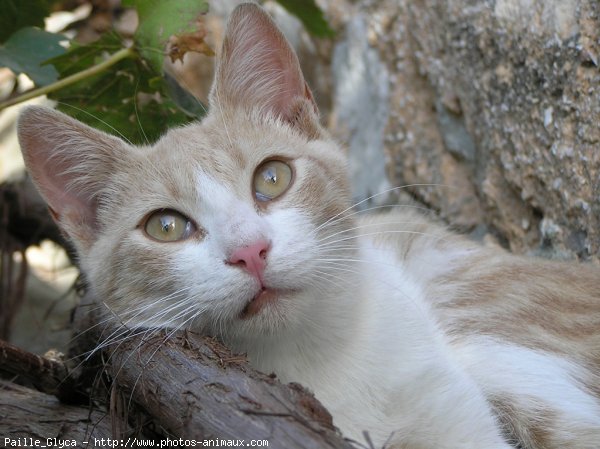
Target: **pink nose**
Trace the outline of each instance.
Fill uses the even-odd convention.
[[[230,264],[239,266],[262,282],[262,277],[266,263],[265,261],[269,247],[269,243],[264,240],[260,240],[246,247],[239,248],[233,252],[228,260]]]

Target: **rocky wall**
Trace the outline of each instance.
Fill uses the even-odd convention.
[[[354,11],[341,34],[338,47],[358,38],[354,23],[362,20],[367,27],[363,39],[386,66],[389,94],[384,139],[384,156],[391,185],[432,184],[406,188],[414,197],[435,210],[446,220],[464,230],[494,236],[497,241],[516,252],[529,252],[555,257],[600,260],[600,250],[600,4],[594,0],[452,0],[383,0],[347,3]],[[365,70],[357,65],[353,70],[361,74]],[[334,116],[344,114],[334,108]],[[355,136],[349,135],[350,147]]]

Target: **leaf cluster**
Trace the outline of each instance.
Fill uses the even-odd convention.
[[[205,107],[170,76],[163,66],[167,57],[174,61],[191,51],[215,55],[204,39],[206,35],[203,19],[208,10],[208,0],[123,0],[122,7],[136,9],[139,25],[133,37],[133,43],[113,30],[106,32],[96,41],[90,44],[82,45],[62,34],[43,31],[44,19],[60,5],[56,0],[3,0],[0,4],[0,66],[9,67],[15,74],[24,73],[34,82],[35,87],[32,91],[0,104],[0,108],[43,94],[56,101],[58,109],[92,126],[120,136],[133,143],[149,143],[155,140],[170,127],[180,125],[201,117],[205,112]],[[318,37],[331,37],[333,33],[313,0],[277,0],[281,5],[299,18],[310,33]]]

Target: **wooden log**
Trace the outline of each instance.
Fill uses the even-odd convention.
[[[214,339],[186,333],[166,338],[158,335],[148,338],[138,336],[128,339],[110,351],[110,363],[107,368],[120,388],[126,391],[130,398],[172,436],[190,440],[219,439],[268,440],[268,448],[352,448],[351,443],[343,438],[333,426],[331,416],[312,394],[297,384],[283,385],[272,375],[261,374],[250,367],[243,356],[236,356]]]
[[[6,373],[21,377],[24,380],[31,383],[37,389],[42,392],[57,396],[59,395],[59,390],[64,387],[69,387],[69,373],[66,365],[60,361],[37,355],[23,350],[3,340],[0,340],[0,371]]]
[[[61,404],[55,397],[4,381],[0,401],[0,436],[19,437],[53,438],[55,426],[63,419],[68,431],[59,434],[79,442],[89,437],[127,440],[131,436],[151,436],[154,441],[169,439],[200,443],[204,440],[261,440],[271,448],[354,448],[333,426],[331,416],[312,394],[297,384],[284,385],[273,375],[262,374],[250,367],[244,356],[235,355],[214,339],[193,334],[158,331],[149,336],[147,332],[132,332],[120,338],[118,344],[99,350],[96,357],[85,359],[76,371],[80,374],[93,371],[93,376],[83,374],[74,380],[64,376],[74,371],[62,362],[31,354],[4,342],[0,346],[0,372],[16,374],[20,380],[68,399],[70,387],[80,392],[76,399],[82,400],[81,392],[88,392],[84,403],[96,404],[93,412],[85,407]],[[94,325],[104,318],[95,313],[85,313],[78,316],[79,325],[92,330],[76,338],[78,351],[87,352],[97,344],[101,327],[105,336],[114,329]],[[101,378],[113,381],[108,390],[94,387],[93,380]],[[94,368],[99,358],[105,362],[103,368]],[[12,412],[19,404],[25,404],[17,413]],[[7,421],[4,410],[15,418]],[[89,426],[85,434],[79,424]]]
[[[67,405],[63,404],[54,396],[18,385],[5,380],[0,380],[0,447],[35,447],[38,440],[38,446],[65,446],[81,448],[88,447],[99,447],[93,443],[95,438],[99,439],[111,437],[111,425],[106,413],[93,407]]]

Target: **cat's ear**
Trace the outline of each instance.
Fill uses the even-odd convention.
[[[284,36],[266,12],[258,5],[248,3],[237,6],[228,20],[221,52],[218,58],[214,83],[210,96],[211,108],[241,107],[267,115],[273,115],[296,126],[302,127],[310,117],[318,122],[318,111],[311,92],[302,74],[296,54]]]
[[[47,203],[54,218],[59,226],[74,242],[80,251],[87,249],[95,239],[98,230],[97,211],[99,195],[114,167],[116,153],[119,148],[123,149],[126,145],[121,140],[85,125],[59,112],[49,108],[32,106],[27,108],[21,113],[18,123],[18,136],[26,166],[36,186]]]

